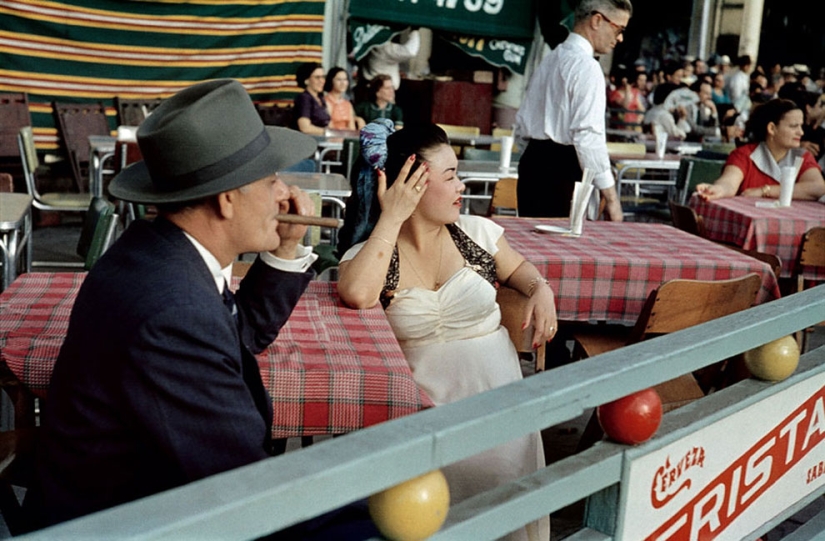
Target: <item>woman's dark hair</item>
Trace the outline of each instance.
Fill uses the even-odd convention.
[[[799,110],[800,108],[795,102],[785,99],[777,98],[757,106],[751,113],[746,126],[746,134],[751,142],[762,142],[766,140],[767,136],[767,128],[770,123],[778,124],[787,113],[794,110]]]
[[[340,67],[333,67],[328,71],[326,75],[326,79],[324,87],[324,92],[330,92],[333,87],[333,80],[338,73],[342,72],[346,73],[346,70]],[[347,73],[347,78],[349,82],[349,76]]]
[[[304,63],[299,66],[296,71],[296,82],[299,87],[306,90],[306,85],[305,81],[311,76],[314,71],[322,67],[319,63],[315,62],[307,62],[309,63]]]
[[[391,76],[384,74],[376,74],[372,80],[370,80],[367,86],[367,97],[370,102],[375,103],[377,99],[377,94],[380,90],[384,84],[384,81],[391,81]]]
[[[427,123],[408,126],[391,134],[387,140],[387,156],[385,167],[388,187],[395,181],[405,162],[411,155],[415,154],[417,159],[411,173],[422,163],[427,160],[430,153],[443,145],[450,145],[449,139],[443,129],[435,124]]]

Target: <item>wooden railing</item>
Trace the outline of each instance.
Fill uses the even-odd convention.
[[[724,318],[532,376],[522,381],[457,402],[386,423],[212,477],[135,502],[31,534],[25,539],[250,539],[270,533],[364,497],[418,475],[465,458],[531,432],[574,419],[590,408],[695,370],[825,320],[825,285]],[[775,384],[749,379],[668,414],[654,439],[634,448],[605,442],[549,466],[530,475],[453,506],[444,527],[431,540],[491,540],[538,518],[589,496],[588,508],[582,530],[570,539],[618,539],[616,531],[624,524],[621,510],[629,461],[788,389],[825,373],[825,347],[804,355],[794,376]],[[754,539],[825,491],[820,487],[789,504],[779,513],[748,523],[746,539]],[[820,530],[809,528],[812,533],[794,539],[814,539]],[[822,515],[812,522],[819,525],[825,519]]]

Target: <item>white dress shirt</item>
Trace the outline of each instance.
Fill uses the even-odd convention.
[[[418,30],[410,31],[407,41],[401,44],[390,41],[371,49],[364,68],[364,77],[368,80],[372,80],[377,74],[385,74],[390,76],[394,89],[398,90],[400,86],[400,71],[399,64],[415,57],[420,47],[420,34]]]
[[[600,66],[594,57],[594,50],[590,42],[577,33],[570,33],[567,39],[546,55],[531,79],[523,102],[516,116],[517,134],[522,137],[543,140],[548,138],[562,145],[574,145],[580,166],[594,172],[594,186],[602,190],[615,184],[607,149],[605,131],[606,92],[604,75]],[[548,171],[552,170],[552,164],[548,163]]]
[[[261,252],[259,256],[263,262],[272,267],[287,272],[306,272],[318,256],[313,252],[311,247],[299,245],[297,250],[296,259],[288,260],[277,257],[268,252]],[[193,245],[206,264],[215,281],[219,293],[223,293],[225,285],[231,283],[232,275],[232,264],[221,269],[219,262],[215,256],[192,236],[184,231],[184,235]]]

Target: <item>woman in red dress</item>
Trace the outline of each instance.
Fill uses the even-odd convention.
[[[799,200],[816,200],[825,195],[825,180],[813,156],[799,146],[803,132],[803,113],[793,101],[781,99],[774,99],[755,108],[748,122],[747,131],[751,142],[736,149],[729,156],[721,176],[712,184],[698,184],[696,193],[705,200],[709,200],[739,195],[778,199],[780,190],[781,168],[785,166],[793,166],[798,157],[802,157],[802,164],[798,171],[792,198]]]

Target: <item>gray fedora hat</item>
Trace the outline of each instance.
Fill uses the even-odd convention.
[[[294,130],[264,125],[247,92],[239,82],[231,79],[220,79],[197,84],[182,90],[159,105],[137,130],[137,138],[143,159],[122,170],[110,183],[109,192],[116,198],[139,203],[178,203],[199,199],[241,187],[292,165],[313,154],[317,147],[316,139]]]

